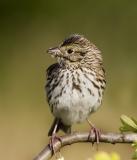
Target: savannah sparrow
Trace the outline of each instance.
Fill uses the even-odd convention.
[[[77,34],[73,34],[66,39],[58,46],[53,48],[49,48],[47,52],[57,59],[57,63],[51,65],[47,70],[47,82],[45,87],[47,94],[47,98],[51,111],[55,117],[55,119],[49,131],[48,135],[51,136],[56,133],[60,129],[66,133],[70,133],[72,124],[82,122],[88,118],[90,114],[96,111],[99,107],[101,105],[103,93],[106,85],[105,76],[105,72],[103,66],[102,58],[100,50],[92,43],[83,36]]]

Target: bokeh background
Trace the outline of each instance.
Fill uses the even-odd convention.
[[[104,131],[114,131],[118,132],[120,125],[119,117],[123,114],[137,118],[137,30],[137,1],[120,0],[122,1],[114,0],[95,1],[91,0],[71,0],[67,1],[59,0],[45,0],[33,1],[1,0],[0,3],[0,159],[7,160],[31,160],[49,141],[47,134],[48,130],[52,122],[53,118],[49,110],[45,97],[44,87],[45,83],[45,71],[48,66],[56,61],[45,52],[48,48],[56,45],[71,33],[79,33],[84,35],[98,46],[102,52],[104,58],[104,62],[107,75],[107,87],[102,108],[91,117],[91,121],[99,128]],[[91,157],[96,153],[96,147],[89,144],[73,144],[75,145],[65,147],[61,152],[66,160],[73,160],[77,159],[82,160],[86,160]],[[129,160],[132,154],[132,150],[130,145],[121,145],[99,144],[99,150],[110,152],[114,151],[119,153],[122,160]],[[80,125],[74,125],[72,130],[86,131],[90,128],[86,122]]]

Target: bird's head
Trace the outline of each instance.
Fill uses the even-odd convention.
[[[51,54],[52,56],[57,58],[57,59],[65,64],[82,64],[84,65],[86,63],[93,62],[95,57],[98,57],[97,55],[101,55],[99,54],[100,52],[95,45],[85,38],[84,36],[76,34],[72,34],[74,35],[71,35],[62,42],[58,47],[50,48],[49,48],[47,52]],[[99,56],[100,58],[102,57]]]

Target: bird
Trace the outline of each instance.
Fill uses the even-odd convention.
[[[72,34],[66,38],[56,47],[49,48],[46,52],[56,59],[56,63],[49,66],[46,72],[46,77],[47,79],[45,87],[48,102],[51,113],[55,116],[54,120],[48,133],[48,136],[53,136],[60,130],[61,130],[68,134],[71,133],[71,126],[76,123],[81,123],[88,119],[90,115],[98,110],[101,106],[105,88],[106,88],[106,83],[105,72],[103,64],[103,60],[101,52],[94,44],[82,35],[78,34]]]

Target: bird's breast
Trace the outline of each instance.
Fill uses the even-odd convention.
[[[52,87],[47,87],[53,89],[47,89],[47,93],[49,104],[54,115],[57,117],[61,118],[64,123],[65,124],[69,125],[75,123],[80,122],[86,119],[90,114],[91,113],[97,110],[97,109],[101,103],[102,97],[102,91],[100,85],[100,83],[96,80],[96,76],[94,72],[92,70],[84,69],[79,69],[75,70],[66,70],[62,72],[59,73],[57,78],[49,82],[47,82],[47,85]]]

